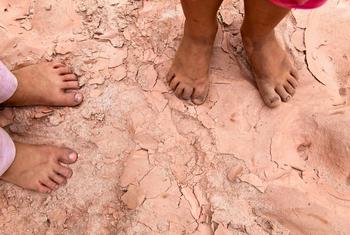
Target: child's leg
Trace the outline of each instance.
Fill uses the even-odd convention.
[[[253,74],[256,80],[258,88],[263,99],[269,107],[275,107],[279,105],[281,101],[286,102],[294,95],[298,82],[297,73],[292,63],[290,62],[288,54],[285,52],[276,39],[274,29],[281,20],[288,14],[290,10],[279,7],[273,4],[268,0],[245,0],[245,19],[241,31],[244,44],[252,69]]]
[[[200,104],[204,102],[207,96],[209,87],[209,81],[208,74],[209,66],[213,45],[217,31],[217,12],[223,0],[183,0],[181,1],[186,18],[184,36],[178,50],[172,66],[167,76],[167,80],[177,96],[186,100],[191,99],[196,104]]]

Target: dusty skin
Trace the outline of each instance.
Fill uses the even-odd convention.
[[[260,234],[349,234],[350,201],[349,116],[349,64],[350,52],[349,1],[331,1],[324,7],[314,11],[295,11],[276,29],[276,36],[283,49],[288,48],[300,78],[297,92],[291,100],[275,109],[266,108],[255,85],[243,46],[240,31],[244,8],[240,1],[225,1],[219,13],[218,35],[214,44],[209,73],[211,84],[207,100],[202,106],[193,106],[178,99],[167,85],[166,77],[183,35],[184,17],[178,1],[127,1],[123,0],[87,1],[28,1],[0,1],[0,58],[12,69],[22,64],[35,64],[39,61],[58,59],[71,66],[78,77],[85,98],[81,106],[62,108],[19,108],[2,110],[0,122],[19,143],[67,145],[79,153],[79,161],[69,166],[74,173],[65,186],[50,194],[34,193],[4,182],[0,182],[0,234],[84,234],[172,234]]]
[[[281,46],[276,37],[274,28],[290,11],[276,6],[267,1],[252,0],[245,3],[245,15],[241,30],[242,40],[245,51],[260,94],[266,105],[272,108],[276,107],[282,102],[288,102],[295,93],[299,81],[298,73],[290,59],[288,54]],[[207,97],[209,90],[210,83],[209,72],[210,61],[212,54],[215,37],[217,33],[217,11],[223,0],[207,0],[199,2],[191,1],[182,1],[182,6],[186,19],[184,27],[184,35],[167,76],[167,82],[177,97],[186,100],[190,100],[195,104],[203,104]]]

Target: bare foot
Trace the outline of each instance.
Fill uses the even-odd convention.
[[[61,164],[72,164],[78,159],[77,153],[72,150],[65,148],[60,148],[52,146],[40,145],[32,145],[17,143],[15,143],[16,147],[16,156],[14,161],[10,167],[0,178],[0,179],[22,187],[22,188],[37,191],[43,193],[48,193],[55,190],[60,186],[66,184],[68,178],[72,177],[72,170]]]
[[[83,99],[83,95],[75,91],[80,88],[77,77],[72,72],[70,68],[60,63],[50,62],[48,63],[43,63],[32,65],[13,71],[13,73],[16,77],[18,81],[18,87],[14,95],[10,99],[2,104],[6,106],[20,106],[35,105],[58,106],[75,106],[80,104]]]
[[[167,81],[170,87],[175,93],[177,97],[186,100],[192,100],[193,103],[199,105],[204,103],[208,94],[210,82],[209,79],[209,65],[212,53],[215,38],[217,30],[217,22],[215,21],[212,26],[208,25],[206,32],[196,33],[196,37],[191,34],[197,29],[190,29],[190,26],[185,25],[185,34],[179,47],[172,65],[167,76]]]
[[[262,37],[255,37],[248,34],[242,28],[242,35],[243,41],[248,58],[251,65],[253,74],[256,80],[257,85],[261,95],[266,105],[272,108],[276,107],[282,102],[288,102],[295,93],[295,89],[297,88],[299,79],[296,70],[292,64],[287,53],[282,49],[275,36],[275,33],[273,32],[266,36]]]

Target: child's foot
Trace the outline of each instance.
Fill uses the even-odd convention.
[[[217,22],[215,21],[211,27],[209,24],[205,32],[196,33],[195,37],[193,34],[197,29],[190,29],[191,27],[186,22],[185,29],[185,33],[167,77],[167,81],[172,90],[174,91],[177,97],[186,100],[191,99],[194,104],[203,104],[209,92],[209,65],[217,29]]]
[[[43,63],[29,66],[13,71],[13,73],[16,77],[18,82],[18,87],[14,95],[10,99],[3,103],[3,105],[8,106],[44,105],[47,106],[75,106],[80,104],[83,99],[83,95],[75,91],[80,88],[77,77],[73,74],[70,68],[60,63],[49,62],[51,63]],[[71,90],[70,93],[66,91]]]
[[[16,143],[16,156],[14,161],[10,167],[0,178],[0,179],[22,187],[22,188],[37,191],[43,193],[48,193],[55,190],[60,186],[66,184],[68,178],[72,177],[72,170],[61,164],[72,164],[78,159],[77,153],[72,150],[65,148],[60,148],[52,146],[40,145],[32,145]]]
[[[247,33],[242,28],[242,36],[245,49],[260,93],[266,105],[272,108],[276,107],[282,102],[288,102],[295,93],[295,90],[298,85],[298,76],[296,70],[290,61],[287,53],[282,49],[275,36],[274,32],[267,36],[260,37],[252,36]]]

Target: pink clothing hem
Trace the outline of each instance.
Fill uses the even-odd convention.
[[[284,8],[293,9],[312,9],[317,8],[323,5],[327,0],[309,0],[302,4],[300,2],[299,5],[297,0],[270,0],[272,3],[276,5]]]
[[[1,103],[7,100],[13,95],[17,88],[18,84],[16,77],[12,74],[4,64],[0,61],[0,103]]]
[[[0,127],[0,176],[4,174],[8,169],[14,161],[16,153],[15,144],[7,133]],[[16,78],[7,68],[0,60],[0,103],[1,103],[9,99],[13,95],[17,88],[18,83]]]
[[[16,152],[15,145],[14,143],[8,134],[1,128],[0,129],[0,176],[4,174],[6,172],[13,162],[15,158]]]

